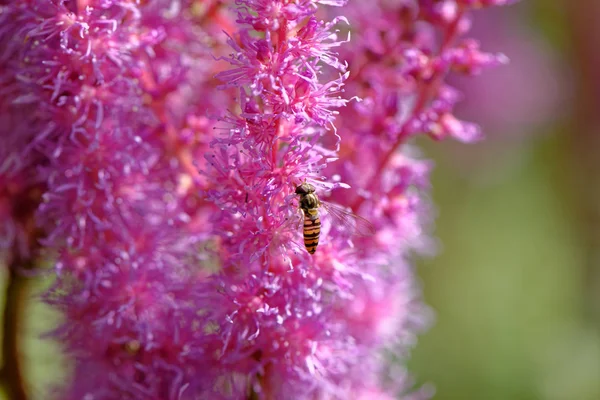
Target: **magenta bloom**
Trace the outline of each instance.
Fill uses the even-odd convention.
[[[474,40],[461,38],[469,30],[469,10],[508,1],[424,1],[238,0],[224,6],[221,1],[32,0],[0,3],[0,120],[6,128],[0,137],[0,215],[9,221],[0,232],[0,251],[40,254],[52,261],[56,280],[43,299],[64,314],[64,323],[53,332],[75,364],[72,383],[57,389],[57,399],[356,399],[428,398],[430,390],[414,388],[404,368],[388,365],[389,354],[403,358],[428,320],[410,262],[411,253],[433,250],[427,233],[432,220],[427,195],[430,165],[405,143],[415,135],[426,134],[438,140],[448,136],[467,142],[480,138],[479,128],[452,115],[460,95],[444,82],[449,72],[475,74],[485,67],[505,63],[505,56],[482,53]],[[320,241],[314,256],[308,253],[302,241],[302,214],[295,188],[307,181],[320,199]],[[31,213],[42,236],[38,248],[28,249],[28,228],[14,206],[23,193],[39,193]]]

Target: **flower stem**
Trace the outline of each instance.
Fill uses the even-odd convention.
[[[35,255],[38,249],[41,232],[36,226],[35,217],[35,211],[40,203],[42,188],[35,186],[23,189],[18,186],[9,186],[7,191],[12,198],[11,211],[12,217],[18,226],[19,235],[15,238],[11,251],[7,260],[7,281],[4,308],[2,332],[2,350],[3,364],[0,370],[0,381],[11,400],[24,400],[28,398],[20,363],[19,349],[22,323],[26,300],[27,277],[23,273],[33,271],[35,266]]]
[[[3,366],[0,372],[0,378],[9,398],[13,400],[25,400],[28,398],[23,377],[20,363],[19,348],[19,340],[21,324],[21,318],[25,303],[25,294],[26,278],[20,275],[16,270],[23,266],[20,262],[19,258],[15,257],[8,269],[8,281],[6,289],[6,297],[4,307],[4,312],[2,346]]]

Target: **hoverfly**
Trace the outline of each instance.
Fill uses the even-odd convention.
[[[335,223],[348,227],[356,234],[357,233],[362,236],[368,236],[374,234],[374,228],[368,221],[337,205],[320,200],[316,194],[314,185],[305,182],[296,187],[295,193],[299,196],[299,207],[303,214],[303,230],[304,242],[306,249],[310,254],[314,254],[317,248],[321,231],[320,208],[324,209],[333,219]]]

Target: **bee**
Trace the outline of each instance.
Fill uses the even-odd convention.
[[[340,206],[320,200],[316,194],[314,185],[305,182],[295,188],[295,194],[299,195],[299,207],[303,215],[303,232],[304,242],[306,249],[310,254],[314,254],[317,248],[321,231],[320,208],[326,210],[336,222],[343,226],[351,228],[354,232],[365,236],[374,234],[374,230],[371,224],[364,219],[346,210]]]
[[[295,193],[300,196],[299,201],[299,206],[304,216],[303,231],[305,247],[310,254],[314,254],[319,242],[320,231],[321,224],[319,214],[319,207],[321,203],[315,192],[314,186],[305,182],[296,187]]]

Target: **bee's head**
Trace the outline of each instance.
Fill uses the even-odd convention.
[[[295,193],[299,195],[305,195],[310,194],[315,192],[315,187],[312,185],[308,183],[305,182],[300,185],[296,187]]]

